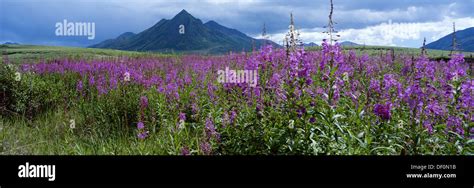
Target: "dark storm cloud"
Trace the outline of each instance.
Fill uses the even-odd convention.
[[[96,43],[109,38],[113,38],[124,32],[139,32],[151,26],[163,18],[170,19],[181,10],[185,9],[197,18],[204,22],[214,20],[224,25],[254,36],[261,32],[263,22],[266,22],[268,33],[280,33],[286,30],[288,26],[290,11],[294,14],[297,27],[301,29],[308,29],[322,27],[327,24],[327,17],[329,10],[328,0],[243,0],[239,1],[229,0],[220,1],[216,0],[201,1],[197,0],[152,1],[138,0],[88,0],[70,1],[48,0],[0,0],[0,23],[1,27],[0,42],[9,41],[24,43],[84,46]],[[359,0],[355,1],[343,0],[334,0],[335,6],[335,19],[338,29],[363,28],[391,20],[395,22],[428,22],[439,21],[446,17],[473,17],[474,0],[421,0],[417,1],[409,0],[386,1],[374,0]],[[59,37],[54,35],[56,21],[60,22],[64,19],[85,22],[96,22],[96,39],[88,40],[84,37]]]

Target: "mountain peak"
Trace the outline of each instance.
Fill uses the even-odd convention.
[[[178,13],[181,14],[190,14],[184,9],[183,9]]]
[[[188,17],[194,18],[193,16],[184,9],[180,11],[173,19],[178,18],[190,18]]]

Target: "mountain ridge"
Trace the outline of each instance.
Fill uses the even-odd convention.
[[[136,51],[166,51],[189,52],[212,53],[226,53],[229,51],[249,51],[255,48],[261,47],[264,43],[279,46],[270,40],[255,39],[235,29],[226,27],[212,20],[204,23],[199,19],[194,17],[184,9],[170,20],[162,19],[150,28],[136,34],[130,32],[126,32],[113,39],[109,39],[90,46],[92,48],[102,48],[123,50]],[[185,32],[180,34],[181,29]]]
[[[470,27],[472,28],[467,28],[463,30],[457,31],[456,32],[456,39],[458,46],[458,50],[463,51],[474,52],[474,27]],[[447,50],[452,50],[452,43],[453,33],[451,33],[437,40],[426,45],[427,50],[428,49]]]
[[[359,46],[361,45],[350,41],[344,41],[339,44],[342,46]]]

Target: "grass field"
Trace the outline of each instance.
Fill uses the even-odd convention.
[[[148,52],[137,52],[116,50],[102,49],[70,47],[42,46],[30,45],[0,45],[0,53],[8,55],[11,62],[28,61],[42,59],[46,60],[67,58],[76,59],[100,59],[115,58],[124,56],[131,57],[157,57],[175,55],[180,55],[178,54],[173,54],[167,53],[167,54]],[[376,55],[380,55],[380,53],[385,53],[393,49],[395,54],[407,54],[415,56],[420,56],[421,50],[417,48],[390,47],[386,46],[353,46],[351,47],[342,47],[347,51],[354,50],[358,55],[363,54],[367,54],[372,56]],[[449,58],[450,51],[435,50],[427,49],[429,58]],[[321,50],[321,46],[316,47],[306,47],[306,51],[316,51]],[[468,57],[474,54],[471,52],[463,52],[467,58]]]
[[[80,59],[84,60],[97,59],[105,60],[109,58],[114,58],[126,56],[131,58],[138,57],[150,57],[148,58],[168,56],[164,54],[154,53],[141,52],[125,51],[118,50],[100,49],[89,48],[69,47],[47,46],[25,45],[0,45],[0,52],[4,55],[8,55],[9,60],[15,63],[20,63],[41,60],[47,60],[62,59],[66,58],[71,59]]]

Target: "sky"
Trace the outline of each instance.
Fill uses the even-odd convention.
[[[329,0],[152,0],[0,0],[0,43],[9,42],[17,42],[23,44],[71,46],[85,47],[117,36],[125,32],[131,32],[138,33],[152,26],[162,19],[170,19],[183,9],[204,22],[213,20],[224,26],[236,29],[250,36],[257,38],[261,37],[263,23],[265,23],[270,39],[281,44],[290,22],[290,12],[294,15],[295,26],[299,30],[302,41],[306,43],[313,42],[320,44],[322,40],[328,36],[323,33],[328,22],[329,7]],[[456,21],[456,29],[460,30],[474,26],[474,0],[398,0],[394,1],[376,0],[334,0],[334,10],[333,21],[337,23],[334,28],[338,31],[340,41],[352,41],[360,44],[373,45],[413,47],[421,47],[424,37],[430,43],[452,32],[452,24]],[[78,22],[95,23],[95,38],[91,40],[84,36],[56,36],[56,23],[66,20],[70,22]]]

